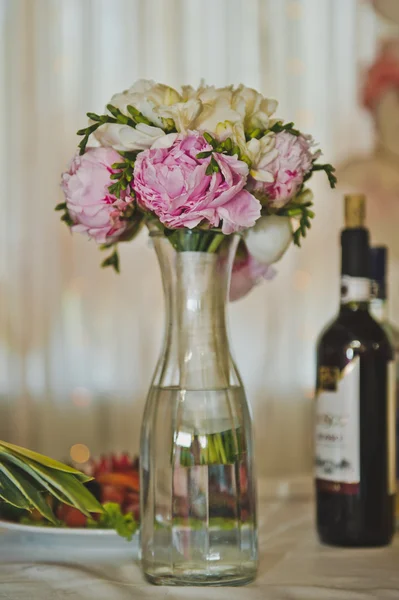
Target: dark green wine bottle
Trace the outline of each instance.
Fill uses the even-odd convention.
[[[341,304],[338,316],[322,333],[317,347],[317,388],[315,434],[315,474],[318,535],[323,543],[344,546],[383,546],[391,542],[395,527],[394,510],[396,482],[395,471],[395,367],[393,350],[383,329],[369,314],[370,285],[369,272],[369,235],[364,226],[365,208],[365,196],[345,196],[346,226],[341,235],[342,255]]]

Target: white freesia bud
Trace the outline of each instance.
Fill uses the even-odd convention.
[[[114,95],[111,99],[110,103],[117,108],[124,114],[128,115],[127,105],[131,105],[141,112],[146,118],[156,125],[162,127],[163,123],[162,119],[157,113],[155,109],[160,106],[169,106],[181,101],[181,96],[174,88],[161,84],[156,84],[154,81],[141,79],[134,84],[129,90]]]
[[[189,130],[194,128],[195,119],[198,117],[202,109],[202,104],[200,100],[192,98],[185,102],[181,102],[168,106],[160,106],[153,110],[163,119],[172,119],[178,132],[183,133],[187,133]]]
[[[289,217],[272,215],[259,218],[254,227],[246,231],[245,241],[249,252],[258,262],[266,264],[271,264],[277,262],[283,255],[289,246],[293,238],[293,231],[290,219]]]
[[[248,143],[246,152],[251,161],[251,166],[250,175],[258,181],[267,182],[273,182],[274,178],[272,173],[268,168],[271,162],[278,156],[278,152],[275,147],[275,134],[271,133],[268,133],[260,139],[251,139]]]
[[[244,130],[242,122],[238,122],[234,123],[226,120],[227,121],[219,122],[215,131],[216,138],[221,141],[231,138],[232,142],[237,145],[243,154],[247,154],[247,147]]]
[[[277,101],[266,98],[260,93],[253,89],[240,84],[233,94],[232,105],[233,109],[239,112],[244,122],[245,130],[259,129],[266,129],[269,127],[270,117],[275,111],[277,107]]]
[[[306,202],[313,202],[314,196],[313,192],[309,188],[305,188],[302,193],[296,196],[295,201],[296,204],[302,204]]]

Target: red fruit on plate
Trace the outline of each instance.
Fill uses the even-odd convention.
[[[101,499],[102,503],[111,502],[116,503],[120,505],[124,502],[124,489],[116,487],[112,485],[102,485]]]
[[[110,485],[118,487],[126,488],[132,490],[139,491],[139,473],[132,471],[124,473],[102,473],[96,477],[97,482],[103,485]]]
[[[87,520],[86,516],[77,509],[64,504],[60,504],[57,510],[57,517],[62,521],[69,527],[76,528],[82,528],[86,526]]]

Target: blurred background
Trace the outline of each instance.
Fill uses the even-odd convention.
[[[279,277],[258,287],[248,297],[230,306],[231,343],[254,411],[258,469],[262,475],[287,476],[311,471],[313,385],[315,344],[319,332],[337,310],[339,299],[339,231],[343,222],[341,192],[362,189],[369,193],[368,222],[374,241],[390,245],[391,317],[399,316],[399,240],[395,241],[399,219],[399,130],[399,66],[369,82],[373,91],[365,106],[362,100],[368,69],[383,52],[396,61],[396,39],[399,35],[399,1],[391,0],[376,2],[356,0],[0,0],[0,437],[61,458],[81,461],[105,451],[138,451],[140,422],[147,391],[158,355],[163,331],[163,299],[157,263],[144,231],[136,242],[121,247],[122,274],[98,268],[102,257],[95,244],[79,236],[72,238],[52,207],[62,200],[59,179],[79,143],[75,131],[86,124],[86,111],[100,112],[113,94],[127,88],[138,78],[150,78],[175,86],[185,83],[197,85],[202,77],[210,84],[221,85],[242,83],[280,101],[278,115],[313,135],[323,149],[325,161],[339,165],[340,190],[331,192],[323,175],[316,176],[313,185],[317,215],[311,232],[300,251],[293,246],[278,265]]]

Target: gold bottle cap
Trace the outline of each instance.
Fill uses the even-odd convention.
[[[361,228],[365,226],[365,212],[366,198],[364,194],[348,194],[344,196],[345,204],[345,228]]]

